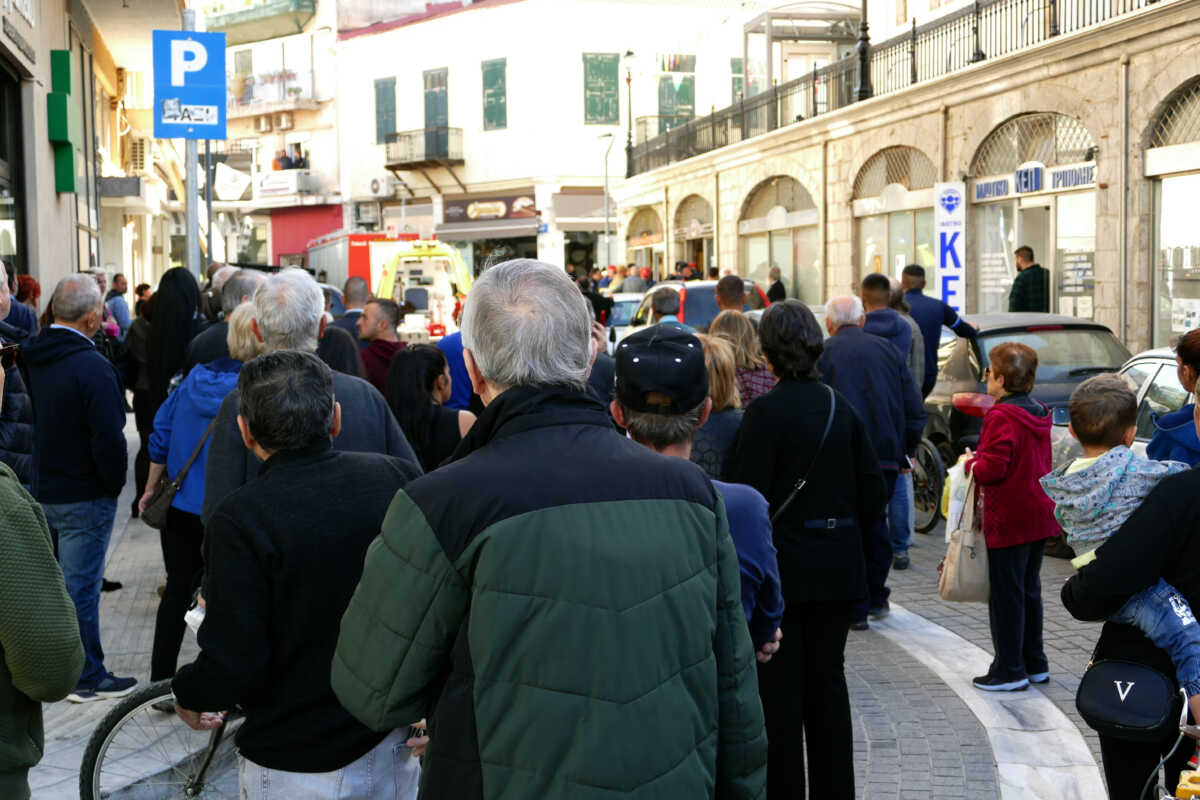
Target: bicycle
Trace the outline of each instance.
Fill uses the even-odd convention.
[[[80,770],[80,800],[130,800],[178,798],[238,798],[238,755],[234,735],[244,719],[240,713],[229,712],[219,728],[211,731],[196,731],[186,725],[175,713],[157,710],[152,706],[163,701],[174,702],[170,679],[154,683],[123,699],[107,714],[89,739]]]

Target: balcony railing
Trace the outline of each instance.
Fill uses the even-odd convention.
[[[227,76],[228,95],[227,100],[229,115],[234,117],[251,115],[276,110],[281,110],[315,102],[314,79],[312,70],[285,69],[253,74],[231,74]]]
[[[634,141],[638,143],[647,141],[668,131],[679,127],[694,119],[694,115],[657,115],[637,117],[635,121]]]
[[[868,62],[875,96],[895,92],[918,83],[945,76],[980,61],[1002,57],[1064,34],[1083,30],[1156,4],[1156,0],[977,0],[973,4],[871,47]],[[858,68],[858,56],[852,55],[806,75],[747,98],[737,104],[639,142],[634,147],[630,174],[639,174],[853,104]]]
[[[386,144],[386,166],[390,169],[403,169],[430,166],[447,166],[463,164],[462,128],[433,127],[422,129],[393,133],[388,136]]]
[[[215,0],[207,4],[206,15],[207,31],[226,33],[227,47],[299,33],[316,14],[316,0]]]

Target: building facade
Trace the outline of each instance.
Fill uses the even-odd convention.
[[[343,195],[351,200],[353,221],[364,227],[430,236],[453,243],[477,271],[487,261],[525,255],[577,269],[627,260],[626,241],[617,235],[616,201],[609,202],[609,238],[605,238],[605,168],[613,187],[624,173],[626,136],[642,140],[731,102],[742,83],[740,3],[735,0],[700,5],[679,0],[648,3],[629,0],[483,0],[467,6],[460,2],[433,4],[411,15],[340,31],[339,86]],[[571,36],[534,36],[534,32],[570,29]],[[698,230],[701,258],[707,228]],[[644,240],[653,250],[660,232]]]
[[[923,264],[930,275],[928,292],[940,293],[943,256],[935,227],[935,186],[961,184],[966,209],[962,296],[946,298],[972,314],[1006,310],[1016,247],[1027,244],[1051,274],[1052,311],[1096,320],[1110,326],[1132,349],[1167,343],[1200,320],[1200,239],[1187,220],[1186,198],[1200,183],[1200,69],[1190,54],[1200,42],[1200,4],[1193,0],[1094,6],[1089,20],[1074,3],[1058,3],[1060,17],[1036,16],[1035,30],[1014,41],[999,39],[1006,13],[1016,14],[1015,5],[1000,0],[987,4],[973,29],[971,6],[911,31],[911,39],[882,42],[871,51],[874,98],[853,102],[858,80],[853,57],[769,91],[644,144],[635,154],[635,176],[617,188],[626,239],[639,243],[647,230],[688,228],[693,208],[711,209],[718,265],[763,282],[771,265],[780,266],[790,295],[814,304],[853,290],[863,275],[875,271],[896,275],[907,263]],[[934,42],[935,33],[965,30],[966,58]],[[666,263],[690,251],[680,236],[665,236],[662,244]]]
[[[120,271],[136,265],[131,281],[147,278],[164,268],[166,240],[155,238],[156,200],[165,196],[165,180],[152,174],[140,175],[132,167],[139,154],[134,152],[131,121],[142,109],[142,78],[151,68],[151,28],[179,28],[181,5],[175,0],[152,0],[134,7],[107,0],[56,2],[45,0],[0,0],[0,257],[17,271],[33,275],[48,293],[60,278],[80,270]]]

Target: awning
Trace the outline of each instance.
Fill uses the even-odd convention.
[[[538,232],[539,223],[536,217],[509,219],[470,223],[445,223],[434,226],[434,233],[439,240],[452,241],[469,241],[482,239],[501,238],[535,237]]]
[[[601,232],[605,230],[604,207],[604,194],[570,194],[560,193],[552,195],[552,199],[555,215],[555,225],[558,230],[566,232]],[[614,232],[619,228],[619,220],[616,216],[616,202],[610,198],[609,207],[609,229]]]

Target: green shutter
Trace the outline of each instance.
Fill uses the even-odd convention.
[[[506,59],[501,58],[482,62],[483,121],[485,130],[492,130],[503,129],[507,127],[506,99]]]
[[[619,82],[619,64],[620,58],[619,54],[583,53],[585,124],[620,125]]]
[[[377,144],[385,144],[389,135],[396,132],[396,111],[395,78],[376,79],[374,83],[375,93],[376,138]]]
[[[731,59],[731,73],[732,77],[731,86],[732,103],[736,104],[742,100],[744,96],[744,62],[743,58],[735,57]]]

